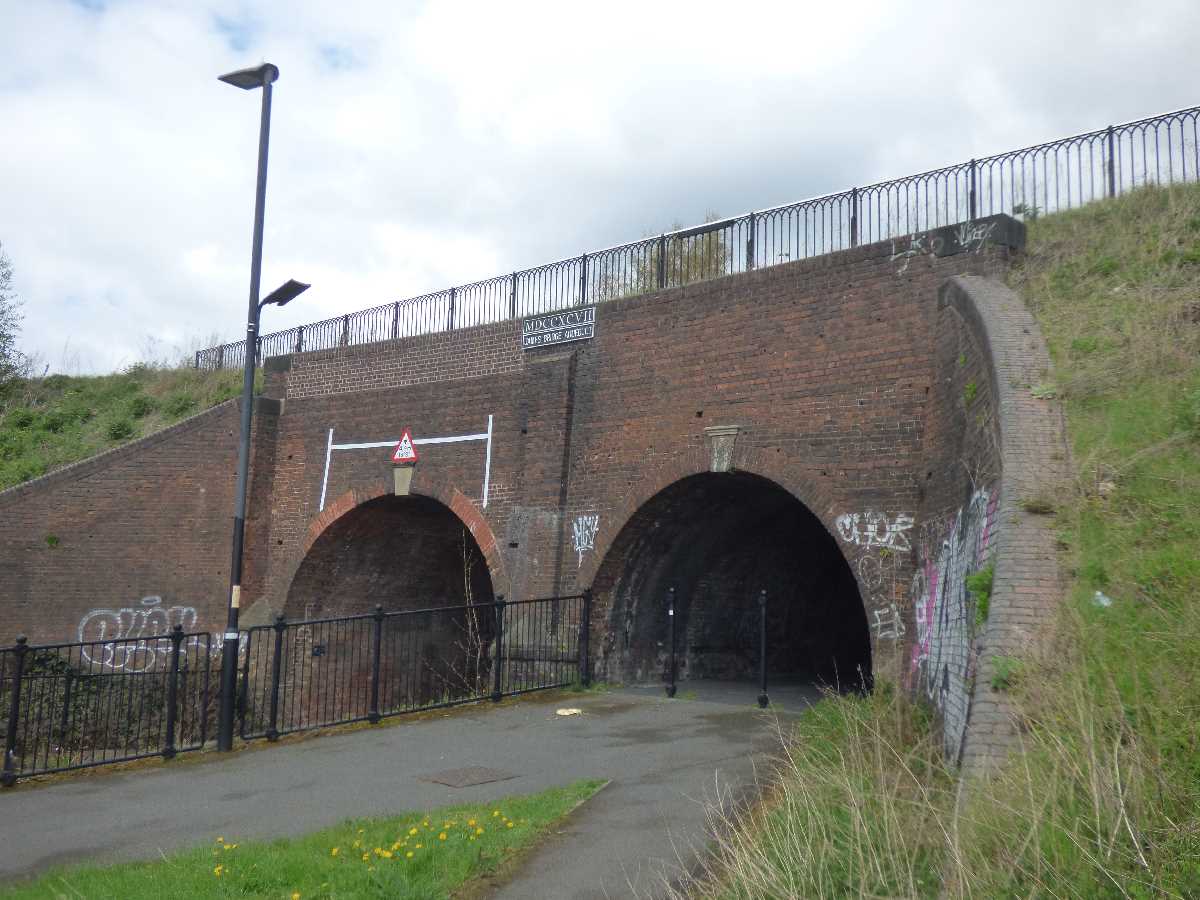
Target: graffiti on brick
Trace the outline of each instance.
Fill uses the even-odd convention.
[[[875,620],[872,626],[878,639],[886,639],[897,640],[904,636],[906,630],[900,610],[895,603],[889,603],[881,609],[875,609],[873,614]]]
[[[150,671],[170,661],[171,641],[168,636],[177,623],[186,633],[195,631],[198,618],[197,610],[190,606],[163,607],[161,596],[153,595],[141,598],[140,605],[115,609],[92,609],[80,619],[77,629],[77,640],[87,645],[81,648],[82,659],[101,667],[133,672]],[[201,637],[186,638],[181,648],[205,646],[207,642]],[[209,652],[220,652],[220,643],[214,643]]]
[[[965,506],[959,509],[951,520],[942,522],[941,540],[917,541],[918,568],[913,578],[910,594],[915,600],[916,633],[910,660],[910,677],[914,686],[934,704],[942,714],[944,747],[948,756],[956,759],[966,730],[970,687],[974,666],[973,649],[974,607],[966,585],[967,576],[986,565],[994,537],[998,491],[983,489],[975,492]]]
[[[577,565],[581,566],[584,552],[594,550],[594,544],[599,525],[599,515],[580,515],[575,518],[572,526],[574,549],[577,554],[578,560]]]
[[[848,513],[838,516],[835,523],[839,534],[843,541],[864,548],[884,547],[893,550],[910,550],[907,532],[913,528],[914,520],[911,515],[899,514],[890,519],[885,513],[874,511]]]

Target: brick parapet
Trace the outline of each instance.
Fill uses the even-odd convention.
[[[1051,360],[1036,320],[1018,295],[997,281],[971,276],[952,277],[940,290],[940,302],[957,310],[986,350],[999,428],[1001,469],[993,582],[989,613],[982,639],[962,761],[966,774],[987,772],[1012,748],[1017,732],[1013,706],[1006,692],[992,688],[999,658],[1024,656],[1051,633],[1065,588],[1064,571],[1057,553],[1052,517],[1029,510],[1041,508],[1041,501],[1055,504],[1070,485],[1070,457],[1063,411],[1057,400],[1034,396],[1034,387],[1051,380]]]

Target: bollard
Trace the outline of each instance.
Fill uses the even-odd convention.
[[[677,689],[676,684],[677,673],[676,666],[676,639],[675,616],[675,587],[668,589],[668,607],[669,655],[668,684],[666,688],[667,697],[672,698],[676,696]]]
[[[758,698],[758,706],[765,709],[769,703],[767,688],[767,594],[764,588],[760,592],[758,601],[760,609],[760,692]]]

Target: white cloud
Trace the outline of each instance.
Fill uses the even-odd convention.
[[[280,328],[563,257],[705,215],[769,206],[1195,102],[1200,9],[1186,0],[1137,7],[1109,0],[971,6],[940,0],[900,7],[893,3],[428,3],[109,0],[91,3],[7,3],[0,35],[0,236],[27,307],[23,345],[56,365],[103,371],[137,359],[148,336],[172,344],[214,333],[238,338],[246,300],[259,96],[217,83],[218,73],[269,59],[283,70],[275,94],[263,277],[265,291],[292,276],[315,284],[301,301],[269,314],[266,329]]]

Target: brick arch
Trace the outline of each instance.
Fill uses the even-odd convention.
[[[504,562],[496,537],[484,514],[475,503],[463,494],[455,485],[439,481],[432,484],[422,484],[412,494],[436,500],[451,511],[471,533],[483,556],[491,578],[494,592],[498,595],[508,593],[508,579]],[[381,481],[368,487],[348,490],[328,504],[309,524],[302,546],[302,551],[290,578],[289,584],[315,543],[330,526],[349,512],[370,501],[392,493],[387,482]]]
[[[711,471],[711,456],[706,445],[691,445],[688,450],[661,463],[647,472],[645,478],[624,495],[623,499],[607,513],[608,523],[602,522],[596,536],[594,549],[587,562],[581,569],[577,583],[585,586],[593,584],[602,564],[625,527],[642,507],[661,492],[682,479]],[[823,486],[786,465],[781,454],[776,454],[765,449],[735,444],[730,470],[759,476],[777,484],[805,506],[819,521],[840,549],[841,544],[835,522],[836,506],[830,494]],[[860,596],[866,597],[860,584]]]

